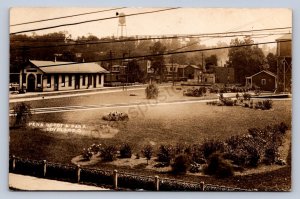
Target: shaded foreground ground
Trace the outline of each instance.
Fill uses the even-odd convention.
[[[20,157],[40,160],[45,158],[49,161],[70,164],[71,159],[81,153],[83,148],[89,147],[92,143],[119,144],[126,142],[134,146],[134,152],[139,152],[142,146],[149,143],[153,145],[183,143],[191,144],[200,143],[205,139],[213,139],[224,140],[233,135],[238,135],[247,133],[248,128],[256,127],[261,128],[267,125],[277,124],[281,122],[291,124],[291,101],[274,101],[274,105],[272,110],[264,111],[238,107],[227,107],[209,106],[204,103],[198,103],[188,104],[144,106],[136,107],[135,111],[130,114],[128,108],[120,108],[116,110],[128,113],[130,118],[128,122],[115,122],[111,123],[105,122],[101,119],[103,115],[116,109],[92,110],[88,111],[70,112],[55,114],[46,114],[34,115],[32,119],[34,121],[83,124],[91,126],[99,124],[108,124],[120,130],[114,137],[108,138],[94,138],[73,134],[52,133],[31,129],[24,130],[20,129],[11,130],[10,137],[10,153]],[[255,188],[262,191],[269,190],[290,190],[291,186],[291,171],[290,160],[288,166],[282,168],[276,171],[266,172],[262,174],[253,174],[246,176],[237,176],[227,179],[216,179],[212,177],[204,176],[199,177],[193,176],[174,176],[169,174],[159,173],[160,176],[175,178],[179,178],[183,180],[202,181],[206,183],[223,185],[250,189]],[[133,169],[126,167],[118,167],[118,170],[122,170],[147,175],[156,175],[153,171],[142,169]],[[110,165],[97,164],[92,167],[113,169],[117,167]]]

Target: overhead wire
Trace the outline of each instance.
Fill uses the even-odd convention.
[[[106,20],[112,19],[119,18],[119,16],[115,16],[113,17],[109,17],[97,19],[94,19],[77,22],[71,23],[63,24],[52,26],[51,26],[40,28],[31,29],[27,30],[19,31],[11,33],[9,34],[11,35],[23,33],[37,31],[51,29],[60,27],[71,26],[87,23]],[[170,8],[157,10],[144,12],[135,13],[131,14],[127,14],[126,17],[130,17],[133,16],[149,14],[161,12],[178,9],[181,7],[173,7],[175,8]]]
[[[30,24],[42,22],[55,20],[68,18],[80,16],[93,14],[98,13],[100,13],[110,11],[122,9],[127,8],[125,7],[118,7],[120,8],[115,8],[103,10],[101,10],[90,12],[82,13],[78,14],[70,15],[59,17],[45,19],[33,21],[19,23],[10,25],[11,26],[17,26]]]

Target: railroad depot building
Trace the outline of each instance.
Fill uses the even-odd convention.
[[[45,61],[29,60],[20,71],[20,89],[25,90],[28,92],[41,91],[57,91],[81,89],[99,88],[104,86],[104,74],[109,72],[96,63],[81,63],[71,62],[49,61]]]
[[[267,91],[275,91],[277,88],[277,76],[273,73],[269,71],[265,70],[263,70],[251,76],[247,77],[246,78],[246,86],[252,88],[258,87],[262,90]]]

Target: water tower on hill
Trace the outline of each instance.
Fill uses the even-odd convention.
[[[118,24],[117,37],[123,38],[124,34],[124,30],[125,28],[126,36],[127,36],[126,22],[125,15],[124,13],[120,13],[116,12],[116,16],[118,16],[119,17]],[[120,37],[119,34],[119,28],[121,30]]]

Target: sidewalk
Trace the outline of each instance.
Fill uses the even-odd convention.
[[[108,191],[109,189],[93,186],[84,185],[80,184],[65,182],[61,181],[38,178],[30,176],[21,175],[17,174],[9,173],[9,187],[12,189],[30,191],[53,191],[51,190],[60,191]]]
[[[126,87],[121,86],[117,87],[109,87],[95,88],[89,89],[75,90],[57,91],[39,92],[32,92],[21,94],[9,94],[9,99],[14,99],[27,98],[36,97],[55,96],[60,95],[77,94],[81,94],[93,92],[97,92],[113,90],[122,90],[124,87],[124,89],[137,88],[144,87],[147,85],[143,84],[137,84],[139,85],[124,86]]]

